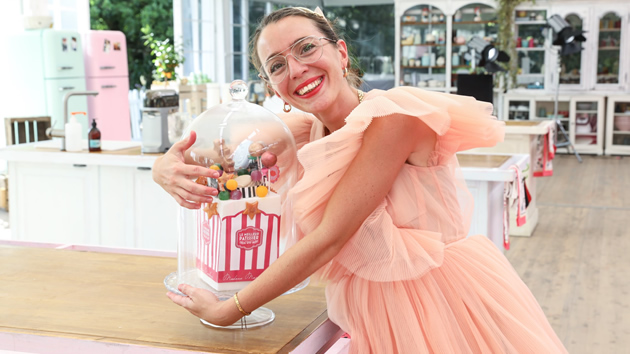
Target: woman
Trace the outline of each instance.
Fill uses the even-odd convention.
[[[484,236],[466,237],[472,212],[472,201],[459,172],[455,152],[473,147],[494,145],[503,138],[503,124],[490,116],[491,106],[469,98],[405,88],[363,93],[355,88],[357,81],[351,72],[347,46],[323,15],[304,8],[284,8],[266,16],[254,35],[252,59],[271,88],[285,103],[285,112],[294,107],[313,114],[288,114],[284,117],[296,138],[304,175],[288,195],[293,200],[296,222],[304,235],[259,277],[238,293],[237,300],[218,301],[210,292],[184,285],[179,288],[187,297],[169,294],[170,299],[195,315],[218,325],[230,324],[288,290],[316,271],[329,282],[326,291],[330,318],[352,336],[351,352],[398,353],[511,353],[522,352],[543,353],[566,352],[531,293],[496,247]],[[195,134],[187,140],[177,144],[154,165],[154,179],[182,205],[193,208],[210,201],[216,190],[194,184],[190,179],[199,175],[214,177],[214,171],[185,164],[185,151],[194,143]]]

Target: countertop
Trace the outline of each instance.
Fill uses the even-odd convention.
[[[86,150],[79,152],[73,152],[61,151],[59,148],[60,144],[60,140],[50,140],[34,143],[14,145],[0,149],[0,158],[9,161],[13,161],[47,163],[61,163],[95,165],[122,166],[129,166],[147,168],[151,168],[156,158],[164,154],[159,153],[155,154],[147,154],[141,152],[141,147],[139,142],[129,142],[107,141],[102,141],[103,151],[99,152],[90,152]]]
[[[506,135],[509,134],[515,134],[538,135],[544,135],[548,133],[551,128],[555,125],[555,120],[546,120],[544,121],[505,121],[506,125],[505,130]]]
[[[197,318],[173,303],[165,296],[164,277],[177,269],[177,259],[170,257],[96,252],[8,245],[0,243],[0,277],[5,285],[0,290],[0,350],[25,350],[16,344],[28,336],[29,351],[35,351],[36,343],[55,340],[59,343],[72,340],[75,349],[112,353],[174,353],[178,350],[229,353],[271,353],[292,351],[309,339],[328,320],[323,285],[310,285],[296,293],[280,297],[264,306],[274,311],[276,318],[271,324],[257,328],[229,330],[206,327]],[[68,347],[65,352],[77,352]]]

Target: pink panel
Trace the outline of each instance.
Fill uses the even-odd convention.
[[[127,52],[126,39],[125,35],[119,31],[89,31],[83,34],[84,43],[85,73],[85,77],[115,77],[128,76]]]
[[[127,141],[131,140],[130,115],[129,109],[128,92],[129,90],[127,77],[111,78],[91,78],[87,77],[86,83],[87,90],[99,91],[99,95],[95,96],[88,96],[88,103],[89,117],[88,130],[91,126],[92,119],[96,118],[97,126],[101,132],[101,140],[108,140]]]

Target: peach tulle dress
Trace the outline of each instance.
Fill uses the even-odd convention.
[[[346,126],[323,138],[323,125],[312,116],[302,113],[287,114],[283,118],[294,134],[299,149],[298,158],[303,168],[300,180],[289,193],[300,234],[307,234],[319,224],[328,200],[361,146],[363,132],[373,119],[387,119],[395,114],[417,117],[437,133],[437,143],[426,168],[405,164],[387,196],[365,221],[336,257],[318,272],[328,283],[326,292],[329,318],[351,335],[351,353],[565,353],[565,348],[554,332],[533,295],[495,245],[483,235],[467,237],[473,210],[473,201],[461,173],[455,152],[476,147],[492,146],[503,139],[505,125],[491,116],[492,105],[465,97],[402,87],[386,91],[374,90],[367,93],[364,101],[346,119]]]

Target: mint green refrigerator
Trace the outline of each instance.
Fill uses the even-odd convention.
[[[6,117],[27,117],[50,116],[53,127],[57,129],[63,129],[63,99],[66,93],[72,91],[86,91],[85,68],[81,37],[79,32],[45,29],[39,30],[25,31],[21,33],[3,36],[0,40],[0,45],[4,57],[2,61],[8,64],[4,67],[5,77],[4,84],[0,86],[2,97],[7,99],[2,110]],[[89,116],[86,96],[72,96],[68,102],[68,116],[72,112],[78,111],[87,112]],[[87,139],[88,120],[82,115],[77,115]]]

